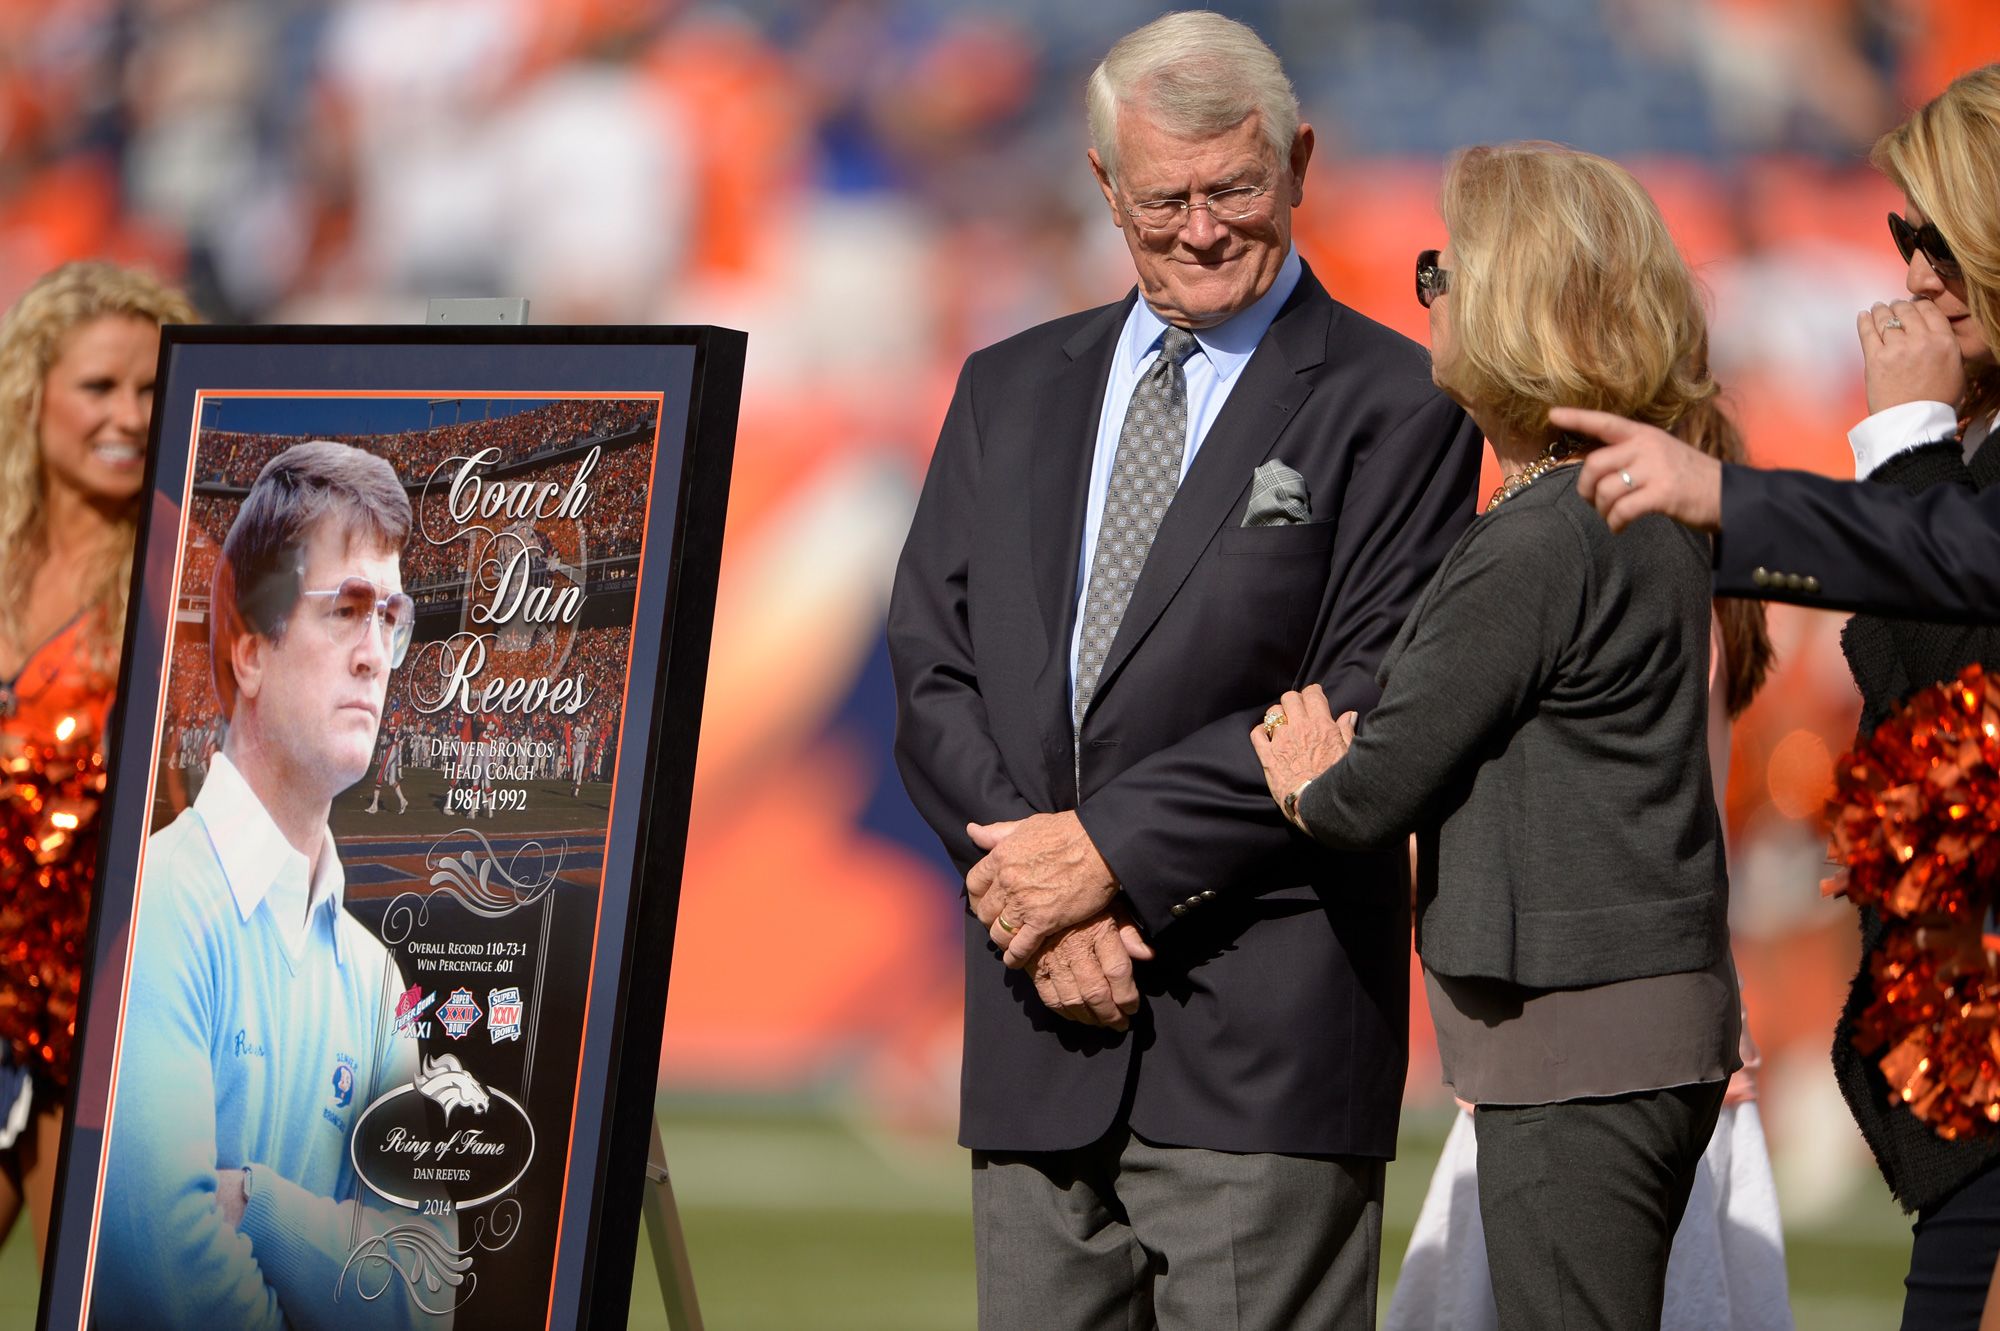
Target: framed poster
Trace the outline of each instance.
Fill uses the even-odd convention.
[[[98,821],[99,884],[41,1317],[42,1327],[559,1327],[622,1324],[631,1280],[743,356],[742,334],[713,328],[167,328],[164,335],[143,522]]]

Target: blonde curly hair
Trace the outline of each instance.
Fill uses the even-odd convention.
[[[133,317],[157,324],[198,322],[199,316],[186,297],[147,274],[96,260],[65,264],[35,281],[0,321],[0,632],[24,646],[22,616],[30,587],[48,554],[40,439],[42,396],[46,378],[75,329],[103,317]],[[95,623],[86,631],[90,652],[100,667],[114,661],[120,646],[137,521],[142,499],[135,498],[119,524],[119,535],[86,572],[87,604],[101,607]]]

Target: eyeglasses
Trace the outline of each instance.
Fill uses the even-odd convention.
[[[401,666],[414,630],[414,600],[400,591],[384,597],[372,580],[350,575],[335,589],[303,591],[300,598],[320,602],[315,616],[331,645],[346,651],[358,645],[371,622],[376,626],[391,669]]]
[[[1439,249],[1427,249],[1420,252],[1416,258],[1415,285],[1417,299],[1424,308],[1430,308],[1435,298],[1449,293],[1450,271],[1439,265],[1440,253]]]
[[[1262,212],[1268,191],[1258,186],[1239,186],[1210,193],[1202,203],[1194,203],[1184,199],[1158,199],[1127,206],[1126,211],[1142,229],[1150,231],[1178,230],[1186,224],[1195,208],[1207,209],[1214,220],[1225,222],[1240,221]]]
[[[1956,280],[1962,276],[1962,270],[1951,250],[1934,224],[1930,222],[1914,227],[1894,211],[1888,214],[1888,223],[1896,248],[1907,266],[1915,253],[1921,251],[1938,277],[1944,280]]]

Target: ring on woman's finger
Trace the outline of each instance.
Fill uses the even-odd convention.
[[[1262,722],[1268,739],[1274,739],[1276,727],[1287,723],[1287,719],[1282,707],[1273,707],[1265,712]]]
[[[1622,481],[1630,488],[1636,488],[1636,482],[1628,470],[1622,470],[1619,474]]]
[[[1904,326],[1903,321],[1895,315],[1891,315],[1883,324],[1884,330],[1902,329]]]

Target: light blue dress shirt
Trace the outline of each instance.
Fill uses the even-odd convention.
[[[388,950],[343,906],[344,873],[328,832],[317,870],[289,843],[235,765],[218,753],[193,807],[148,839],[137,909],[131,980],[108,1144],[92,1321],[108,1327],[190,1328],[200,1331],[392,1331],[449,1327],[451,1318],[429,1318],[382,1262],[347,1263],[357,1239],[399,1225],[430,1225],[447,1248],[456,1248],[456,1218],[425,1219],[372,1200],[352,1168],[350,1136],[371,1095],[412,1079],[418,1066],[418,1042],[384,1029],[403,980]],[[217,1170],[250,1169],[247,1204],[235,1229],[224,1223],[216,1206]]]
[[[1095,442],[1077,576],[1069,670],[1070,696],[1073,705],[1085,597],[1115,455],[1125,416],[1139,380],[1158,355],[1160,341],[1168,325],[1141,298],[1135,301],[1121,332],[1114,355]],[[1188,435],[1180,471],[1183,481],[1208,431],[1221,412],[1241,372],[1301,277],[1302,263],[1295,248],[1288,253],[1271,287],[1252,305],[1217,326],[1194,332],[1199,349],[1184,362]]]

